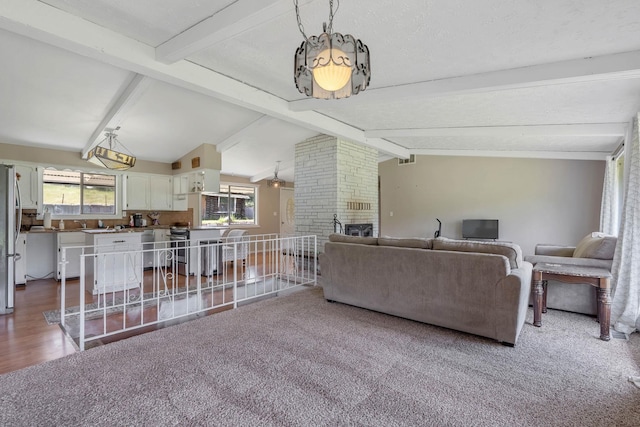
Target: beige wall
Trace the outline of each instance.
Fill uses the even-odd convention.
[[[266,180],[262,180],[256,183],[251,183],[248,178],[233,176],[221,174],[220,179],[220,183],[231,183],[259,185],[258,192],[258,220],[259,228],[249,228],[248,233],[253,235],[258,234],[262,234],[279,233],[280,229],[280,209],[279,204],[280,196],[280,192],[279,188],[269,187]]]
[[[218,152],[215,145],[207,144],[202,144],[202,145],[193,150],[177,160],[181,163],[180,169],[173,170],[173,174],[178,174],[187,173],[197,169],[208,169],[221,170],[222,166],[221,153]],[[192,166],[192,159],[199,158],[200,165],[194,168]]]
[[[500,240],[512,241],[519,244],[525,254],[533,254],[536,243],[554,243],[574,245],[589,232],[598,230],[601,197],[604,174],[604,161],[491,158],[477,157],[418,156],[415,164],[398,166],[396,159],[380,163],[381,235],[430,237],[438,227],[436,217],[442,221],[442,236],[461,239],[461,220],[466,219],[499,219]]]
[[[92,164],[81,158],[80,152],[76,151],[68,151],[11,144],[4,144],[0,143],[0,159],[7,159],[26,162],[37,163],[44,166],[57,166],[76,167],[94,170],[100,168]],[[166,163],[137,160],[132,172],[164,174],[168,175],[172,174],[171,165]]]

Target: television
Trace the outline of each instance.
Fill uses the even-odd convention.
[[[462,237],[465,239],[498,239],[499,234],[498,231],[498,219],[466,219],[462,221]]]

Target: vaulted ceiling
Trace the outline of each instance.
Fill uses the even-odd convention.
[[[417,154],[483,155],[550,158],[603,159],[622,139],[629,119],[640,110],[640,5],[637,0],[557,0],[553,1],[503,0],[342,0],[334,19],[333,31],[352,34],[367,44],[371,52],[372,78],[368,90],[347,99],[329,101],[306,98],[298,92],[293,81],[293,53],[303,40],[296,22],[293,0],[0,0],[0,142],[55,148],[83,153],[103,138],[104,129],[120,126],[119,140],[140,159],[171,162],[204,143],[216,145],[222,156],[223,173],[259,179],[271,176],[277,161],[281,161],[280,177],[293,179],[294,144],[321,132],[378,148],[382,159]],[[319,34],[329,15],[329,0],[300,0],[300,11],[306,34]]]

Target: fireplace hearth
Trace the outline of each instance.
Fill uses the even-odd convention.
[[[360,224],[346,224],[344,230],[345,230],[345,234],[353,236],[368,237],[373,237],[373,223],[362,223]]]

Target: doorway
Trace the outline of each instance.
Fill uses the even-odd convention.
[[[294,192],[294,188],[280,188],[280,236],[291,236],[295,234],[295,213]]]

